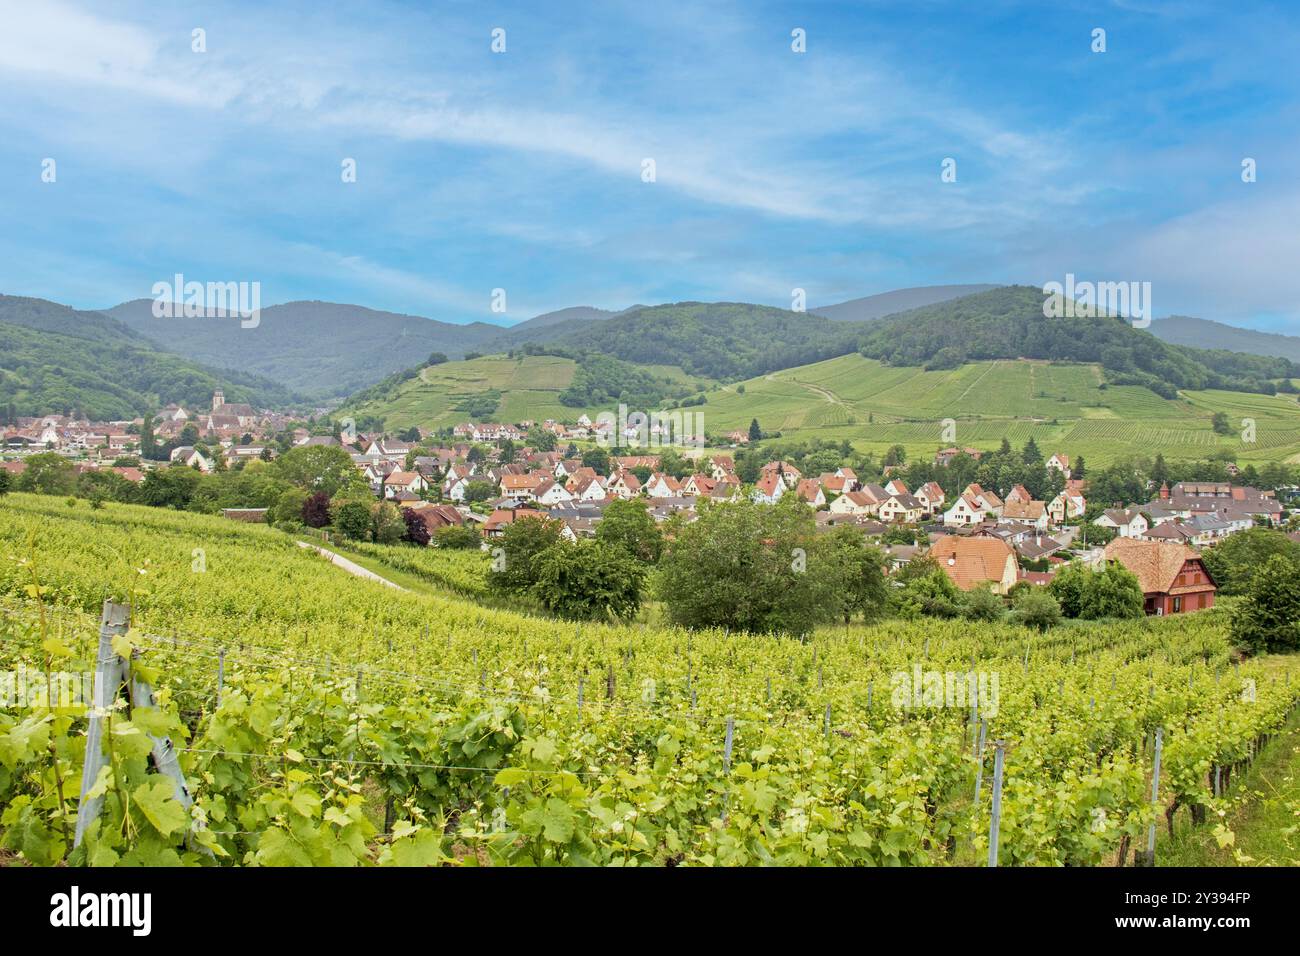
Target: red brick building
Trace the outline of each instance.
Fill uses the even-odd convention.
[[[1213,607],[1217,586],[1204,564],[1199,553],[1183,544],[1125,538],[1115,538],[1105,547],[1106,560],[1116,560],[1136,576],[1143,591],[1145,612],[1150,615],[1165,615],[1192,612]]]

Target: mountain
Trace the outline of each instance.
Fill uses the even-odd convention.
[[[577,322],[598,321],[612,317],[618,313],[612,311],[586,306],[577,306],[549,312],[509,327],[509,332],[513,333],[533,331],[539,328],[543,328],[566,322]]]
[[[900,312],[935,304],[994,289],[997,285],[985,284],[943,285],[918,287],[896,290],[809,310],[815,314],[838,321],[868,321]]]
[[[217,367],[244,369],[273,379],[303,395],[317,400],[341,396],[369,386],[393,372],[423,363],[433,351],[459,357],[503,333],[500,327],[481,322],[460,325],[352,305],[315,301],[298,301],[262,308],[258,326],[244,329],[238,320],[202,318],[154,318],[152,299],[140,299],[118,305],[106,312],[163,348]]]
[[[863,327],[856,323],[835,321],[815,315],[744,303],[679,303],[639,308],[596,323],[583,323],[581,327],[551,341],[550,348],[602,353],[627,362],[648,365],[675,365],[691,376],[725,380],[745,378],[854,351]]]
[[[295,396],[280,384],[245,372],[221,372],[189,359],[162,351],[117,319],[100,312],[82,311],[42,299],[0,295],[0,406],[13,405],[18,416],[78,410],[95,419],[127,420],[171,402],[207,406],[215,388],[222,388],[229,400],[263,406],[288,404]]]
[[[1094,363],[1104,366],[1112,384],[1142,385],[1169,399],[1180,389],[1223,389],[1260,392],[1277,391],[1270,381],[1300,374],[1289,360],[1191,348],[1167,343],[1119,318],[1107,316],[1045,318],[1043,290],[1028,286],[1007,286],[875,320],[868,327],[861,344],[861,355],[895,365],[945,369],[976,361],[1015,358]]]
[[[1293,362],[1300,362],[1300,337],[1264,332],[1232,326],[1215,321],[1185,316],[1171,316],[1152,321],[1149,331],[1164,341],[1179,345],[1205,349],[1214,349],[1285,358]]]

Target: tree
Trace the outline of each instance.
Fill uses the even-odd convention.
[[[561,540],[537,555],[533,562],[534,581],[529,592],[550,612],[572,619],[631,618],[639,611],[646,568],[622,549],[597,542],[581,544]]]
[[[505,528],[493,549],[494,562],[488,574],[489,585],[498,592],[509,594],[522,594],[530,590],[535,579],[534,560],[540,553],[562,541],[562,524],[546,516],[519,516]]]
[[[600,447],[588,448],[582,452],[582,466],[591,468],[599,475],[608,475],[610,471],[610,457],[606,449]]]
[[[418,512],[411,508],[405,507],[401,509],[401,514],[406,526],[405,540],[414,545],[421,547],[429,546],[431,536],[427,524]]]
[[[1062,616],[1061,607],[1051,593],[1040,587],[1031,586],[1016,595],[1013,603],[1012,620],[1025,626],[1035,628],[1040,631],[1045,631],[1059,623]]]
[[[375,504],[371,510],[371,516],[373,540],[378,543],[385,544],[395,544],[403,539],[408,528],[401,513],[395,505],[390,502],[383,501]]]
[[[896,609],[905,617],[913,617],[919,614],[948,618],[957,617],[962,611],[963,601],[962,592],[933,558],[915,558],[904,566],[896,578],[903,586],[892,595]]]
[[[154,420],[152,415],[144,415],[140,431],[140,455],[146,459],[155,459],[157,452],[157,446],[153,428]]]
[[[467,504],[490,500],[496,496],[496,488],[490,481],[483,479],[473,479],[468,482],[465,490],[464,499]]]
[[[414,425],[399,433],[399,440],[403,442],[412,443],[418,443],[422,437],[419,428]]]
[[[1257,652],[1295,651],[1300,648],[1300,578],[1294,565],[1280,554],[1274,554],[1257,571],[1250,582],[1244,601],[1237,608],[1232,619],[1232,638],[1241,645]]]
[[[839,597],[839,609],[846,623],[854,613],[860,613],[865,620],[882,614],[888,600],[888,587],[885,581],[883,556],[879,550],[868,545],[860,531],[849,527],[839,527],[819,540],[814,570],[820,571],[823,563],[829,565],[828,570],[838,574],[836,592]],[[819,559],[822,555],[828,559],[824,562]]]
[[[1229,536],[1203,552],[1202,560],[1222,595],[1240,595],[1248,592],[1255,574],[1274,556],[1281,556],[1291,565],[1295,574],[1300,575],[1300,544],[1290,540],[1283,532],[1267,528],[1255,527]]]
[[[1157,453],[1150,474],[1150,480],[1157,489],[1166,483],[1169,477],[1169,471],[1162,453]]]
[[[10,473],[6,470],[0,469],[0,495],[3,495],[9,492],[12,484]]]
[[[1212,429],[1216,434],[1223,435],[1229,435],[1233,434],[1233,429],[1225,412],[1215,412],[1212,417]]]
[[[321,491],[333,498],[341,494],[362,495],[370,491],[347,450],[340,447],[317,445],[293,448],[272,463],[273,474],[308,492]]]
[[[1085,596],[1091,572],[1083,565],[1078,563],[1070,563],[1057,572],[1048,586],[1048,590],[1057,602],[1062,613],[1068,618],[1077,618],[1082,615]]]
[[[1141,618],[1144,612],[1144,595],[1135,575],[1118,562],[1110,561],[1102,572],[1090,572],[1090,579],[1084,594],[1083,608],[1080,617],[1087,620],[1114,618]]]
[[[429,356],[426,362],[427,365],[432,366],[442,364],[447,362],[448,358],[444,353],[438,352],[432,352]]]
[[[433,535],[433,542],[438,548],[461,549],[466,550],[480,548],[482,543],[479,533],[472,527],[468,525],[450,525],[436,529]]]
[[[747,501],[702,504],[696,521],[675,528],[659,564],[659,594],[673,623],[690,627],[723,627],[760,633],[807,633],[839,612],[835,588],[839,577],[829,560],[819,565],[813,512],[792,496],[786,496],[774,506],[763,506]]]
[[[303,522],[305,507],[308,497],[307,493],[300,488],[292,487],[283,491],[268,511],[268,520],[272,524]]]
[[[305,497],[302,502],[300,517],[304,524],[312,528],[321,528],[327,526],[330,522],[330,497],[325,491],[316,491]]]
[[[762,439],[762,431],[757,419],[753,418],[748,429],[748,437],[750,441],[758,441]]]
[[[357,500],[335,501],[332,506],[333,524],[336,530],[346,538],[354,540],[368,540],[372,530],[371,511],[365,502]]]
[[[72,463],[66,458],[54,452],[46,452],[31,456],[26,461],[27,467],[21,474],[16,483],[17,490],[40,494],[65,496],[74,494],[76,486],[76,470]]]
[[[1003,616],[1005,608],[1002,599],[988,587],[976,587],[964,594],[962,605],[962,616],[971,620],[988,622],[1000,620]]]
[[[156,507],[169,507],[181,510],[188,508],[202,480],[202,476],[197,472],[178,463],[169,467],[153,469],[146,474],[140,486],[140,503]]]
[[[596,527],[595,540],[602,544],[621,549],[625,553],[641,561],[653,564],[659,560],[663,546],[663,535],[658,525],[648,511],[646,502],[642,499],[618,499],[608,505]]]
[[[1044,464],[1044,458],[1035,441],[1031,435],[1026,443],[1022,452],[1022,459],[1023,463],[1027,469],[1041,469]]]
[[[1075,464],[1071,470],[1073,478],[1080,479],[1086,477],[1086,465],[1084,456],[1078,455]]]
[[[906,464],[907,456],[905,447],[899,444],[895,444],[888,449],[882,461],[882,467],[900,467]]]

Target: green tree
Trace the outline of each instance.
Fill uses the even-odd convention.
[[[813,558],[815,527],[812,511],[789,495],[773,506],[760,506],[748,501],[702,504],[696,521],[676,527],[662,555],[659,571],[659,594],[673,623],[691,627],[723,627],[754,632],[803,634],[833,617],[839,609],[834,588],[840,576],[827,566],[817,565]]]
[[[1141,618],[1144,612],[1144,596],[1136,576],[1117,562],[1111,560],[1103,570],[1091,573],[1084,595],[1081,618],[1091,620],[1110,618]]]
[[[919,614],[948,618],[960,616],[963,605],[962,592],[943,569],[931,557],[915,558],[906,564],[896,577],[902,586],[891,595],[896,609],[903,617],[913,617]]]
[[[753,418],[748,430],[748,437],[751,442],[762,440],[762,431],[757,419]]]
[[[497,496],[496,488],[491,482],[485,479],[472,479],[466,484],[464,501],[468,504],[492,499]]]
[[[488,573],[488,581],[493,590],[508,594],[522,594],[528,592],[536,579],[533,563],[537,555],[562,541],[562,525],[547,516],[519,516],[507,526],[493,548],[494,561]]]
[[[141,483],[139,492],[141,503],[156,507],[168,507],[183,511],[189,507],[202,481],[202,476],[194,470],[177,463],[165,468],[156,468],[148,472]]]
[[[1013,602],[1012,620],[1025,626],[1034,628],[1040,631],[1046,631],[1060,622],[1062,615],[1061,607],[1055,598],[1044,588],[1032,586],[1017,594]]]
[[[999,620],[1004,616],[1005,606],[1001,598],[988,587],[976,587],[964,594],[961,608],[962,616],[970,620],[991,622]]]
[[[304,509],[309,497],[308,492],[300,488],[291,487],[284,490],[277,498],[275,502],[270,508],[267,516],[270,523],[276,525],[283,523],[294,525],[303,523]]]
[[[0,495],[6,494],[11,489],[12,481],[10,474],[7,470],[0,469]]]
[[[1266,565],[1273,556],[1281,556],[1291,565],[1295,574],[1300,575],[1300,543],[1294,542],[1281,531],[1260,527],[1255,527],[1229,536],[1203,552],[1202,560],[1222,595],[1238,595],[1248,593],[1254,573]]]
[[[629,555],[641,561],[653,564],[659,560],[663,547],[663,535],[660,528],[648,511],[646,502],[642,499],[619,499],[609,503],[596,527],[595,539],[599,543],[620,549]]]
[[[841,527],[818,539],[813,569],[817,573],[825,572],[839,577],[835,591],[839,599],[839,609],[846,623],[855,614],[861,614],[865,620],[882,615],[888,600],[888,588],[884,573],[884,557],[877,548],[869,546],[859,530],[848,527]]]
[[[550,612],[572,619],[632,618],[640,608],[646,573],[644,566],[621,548],[608,546],[598,542],[578,544],[560,541],[536,555],[532,563],[533,583],[529,592]]]
[[[347,451],[340,447],[317,445],[297,447],[287,452],[271,464],[272,473],[307,492],[322,491],[332,498],[341,494],[356,496],[367,494],[369,490],[363,477]]]
[[[1048,586],[1049,592],[1058,603],[1061,611],[1066,618],[1078,618],[1082,616],[1085,598],[1091,572],[1081,563],[1070,563],[1057,572]]]
[[[605,449],[600,447],[588,448],[582,452],[582,466],[593,468],[598,475],[608,475],[611,467],[609,452]]]
[[[1294,651],[1300,648],[1300,578],[1294,565],[1280,554],[1274,554],[1258,569],[1249,584],[1245,598],[1237,608],[1232,619],[1232,635],[1235,642],[1256,652]]]
[[[400,511],[393,503],[385,501],[375,503],[371,510],[372,537],[375,542],[383,544],[395,544],[403,540],[407,531],[407,525]]]
[[[347,539],[364,541],[369,539],[372,528],[370,509],[365,502],[357,500],[337,501],[332,505],[333,527]]]
[[[1233,434],[1233,429],[1225,412],[1215,412],[1212,417],[1212,429],[1216,434],[1223,435],[1229,435]]]
[[[76,488],[76,470],[72,463],[66,458],[54,452],[44,452],[26,458],[26,468],[19,477],[16,486],[17,490],[41,494],[66,496],[74,493]]]

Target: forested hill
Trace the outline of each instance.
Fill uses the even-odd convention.
[[[604,353],[632,363],[679,366],[691,375],[723,380],[744,379],[849,353],[856,350],[864,325],[832,320],[809,313],[800,313],[752,304],[683,302],[637,309],[600,322],[585,323],[582,328],[554,342],[557,346]]]
[[[214,388],[222,387],[228,400],[263,406],[285,405],[295,398],[288,389],[267,379],[239,372],[216,371],[197,362],[160,350],[116,319],[99,312],[75,310],[48,300],[0,295],[0,406],[21,416],[78,411],[93,419],[116,420],[133,418],[171,402],[208,407]]]
[[[1119,318],[1102,316],[1087,318],[1046,318],[1043,313],[1043,290],[1028,286],[1008,286],[883,318],[871,324],[861,338],[861,354],[895,365],[947,369],[972,361],[1021,358],[1101,363],[1113,383],[1143,385],[1170,399],[1179,388],[1199,389],[1210,388],[1270,392],[1286,377],[1300,375],[1300,368],[1286,359],[1190,348],[1169,344]]]

